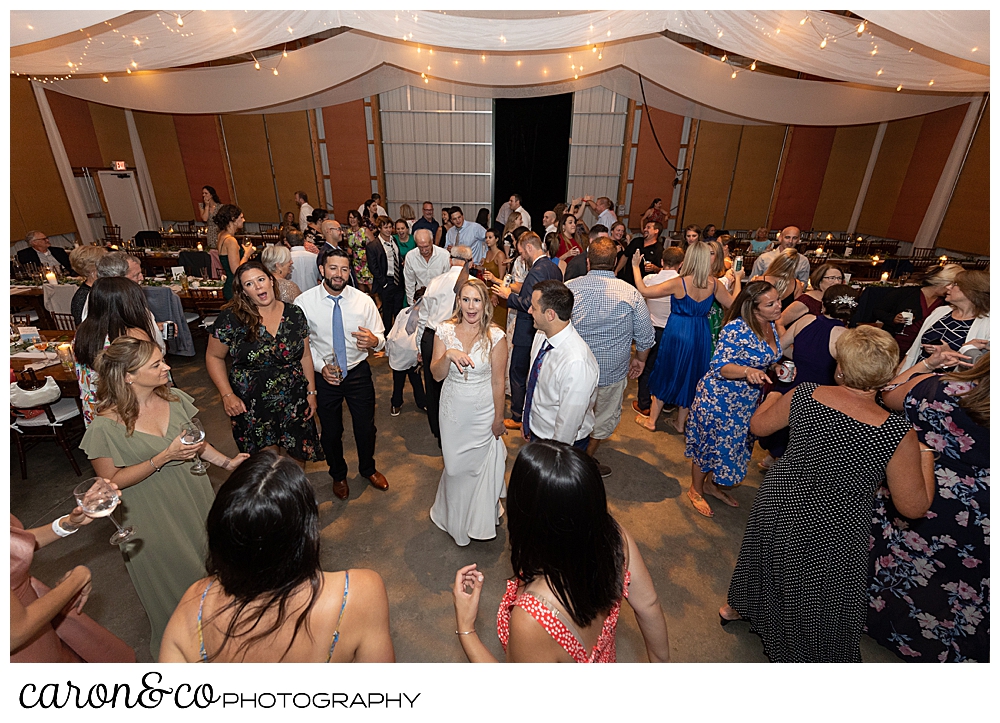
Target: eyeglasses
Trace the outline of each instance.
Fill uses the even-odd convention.
[[[843,280],[843,276],[839,274],[835,275],[831,275],[822,277],[823,280]]]

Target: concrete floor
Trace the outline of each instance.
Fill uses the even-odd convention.
[[[376,412],[378,469],[386,475],[391,489],[382,493],[357,477],[356,455],[349,423],[345,435],[351,494],[347,502],[334,498],[325,463],[309,464],[307,471],[320,505],[323,569],[372,568],[382,575],[389,595],[392,636],[398,662],[465,662],[465,658],[455,636],[450,586],[459,567],[476,561],[486,578],[478,624],[481,638],[499,658],[503,655],[494,630],[496,609],[511,571],[505,526],[500,524],[497,539],[460,548],[428,519],[442,467],[442,458],[423,414],[416,410],[408,386],[401,416],[389,417],[391,378],[385,359],[372,359],[378,402]],[[683,495],[689,483],[689,462],[684,458],[682,437],[663,432],[649,433],[635,424],[631,404],[636,389],[633,381],[626,391],[621,425],[597,456],[614,471],[605,482],[613,515],[634,537],[650,571],[666,615],[673,662],[766,662],[759,639],[744,622],[721,628],[716,611],[724,600],[750,507],[762,476],[755,466],[761,455],[757,449],[746,482],[733,493],[742,505],[737,509],[714,503],[715,518],[702,518]],[[148,623],[117,549],[106,542],[113,529],[108,521],[96,521],[81,532],[37,552],[32,573],[50,585],[76,564],[87,564],[93,572],[93,590],[85,611],[136,649],[139,662],[150,661]],[[11,511],[28,527],[46,523],[72,509],[71,491],[78,481],[57,446],[45,442],[29,452],[29,479],[21,482],[14,451],[11,460]],[[195,338],[198,354],[193,358],[169,357],[176,385],[194,396],[211,442],[227,455],[237,453],[227,418],[203,365],[206,337],[200,332]],[[645,649],[631,610],[624,605],[616,637],[619,662],[646,661]],[[890,651],[863,636],[861,648],[865,662],[902,662]],[[522,442],[519,435],[507,434],[508,474]],[[216,489],[224,480],[224,474],[214,466],[209,472]],[[85,476],[93,474],[81,451],[75,451]]]

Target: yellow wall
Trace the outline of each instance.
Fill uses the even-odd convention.
[[[688,197],[683,220],[684,226],[693,223],[703,227],[709,223],[714,223],[721,229],[734,166],[736,160],[740,134],[740,126],[726,125],[701,121],[698,129]]]
[[[957,184],[936,242],[943,248],[985,255],[990,254],[990,140],[989,135],[990,109],[987,105]]]
[[[238,206],[242,209],[247,221],[275,222],[279,220],[279,211],[276,202],[262,114],[246,115],[223,115],[222,120],[229,154]]]
[[[780,159],[785,126],[746,126],[743,131],[728,212],[718,223],[720,228],[733,229],[754,228],[766,224],[774,181]]]
[[[896,208],[896,204],[918,139],[923,121],[922,116],[888,123],[859,220],[857,228],[858,233],[882,236],[886,234]]]
[[[838,127],[831,151],[813,221],[813,228],[821,230],[842,230],[848,227],[868,163],[878,126],[873,125]]]
[[[190,199],[182,160],[172,116],[160,114],[134,112],[134,118],[150,174],[161,218],[165,220],[190,220],[192,215]]]
[[[90,112],[101,153],[103,164],[106,168],[110,168],[113,161],[118,160],[125,160],[129,167],[134,167],[135,163],[125,117],[125,113],[123,109],[88,102]]]
[[[291,210],[297,213],[297,208],[294,202],[294,193],[301,190],[307,192],[312,206],[318,206],[319,193],[317,188],[315,170],[306,111],[289,113],[271,114],[265,115],[274,166],[274,175],[277,185],[282,213]]]

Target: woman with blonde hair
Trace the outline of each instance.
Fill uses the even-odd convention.
[[[739,295],[741,288],[740,283],[731,269],[727,268],[726,261],[725,243],[729,241],[729,235],[725,235],[705,243],[709,245],[711,256],[711,276],[719,280],[734,298]],[[717,301],[713,301],[712,307],[709,317],[709,323],[712,334],[713,350],[718,338],[723,324],[722,320],[725,314],[725,310]]]
[[[754,237],[750,242],[750,250],[756,257],[769,250],[773,244],[769,237],[769,230],[765,227],[758,227],[754,233]]]
[[[868,605],[868,557],[875,492],[885,480],[901,515],[918,520],[929,509],[935,490],[933,449],[921,445],[909,419],[889,413],[876,402],[876,393],[894,376],[898,349],[890,334],[867,325],[846,331],[837,341],[837,387],[803,383],[790,394],[771,393],[751,419],[750,432],[762,436],[790,426],[790,440],[787,452],[769,471],[755,496],[725,605],[719,610],[721,624],[744,618],[763,640],[765,654],[774,662],[860,662],[860,639]]]
[[[678,276],[648,288],[642,279],[641,264],[643,260],[641,252],[637,252],[632,260],[636,288],[646,298],[660,298],[671,295],[671,313],[663,332],[655,364],[649,380],[652,399],[649,418],[639,414],[634,421],[654,432],[657,418],[665,405],[674,405],[678,408],[677,419],[671,428],[682,435],[698,382],[707,370],[712,352],[712,340],[708,317],[714,301],[718,300],[721,306],[728,309],[734,298],[712,273],[712,258],[710,246],[702,242],[694,242],[688,247]],[[733,274],[738,283],[743,274],[742,270]]]
[[[858,318],[859,322],[876,322],[895,338],[900,347],[901,355],[905,355],[911,347],[926,318],[945,303],[944,299],[957,276],[964,270],[959,264],[946,264],[935,266],[913,276],[909,285],[887,290],[878,289],[866,290],[866,294],[880,291],[877,304],[872,304],[875,308],[863,318]],[[863,295],[862,302],[867,300]]]
[[[261,254],[261,261],[267,270],[271,272],[277,284],[278,296],[282,302],[290,303],[301,294],[301,290],[290,277],[293,266],[290,250],[284,246],[276,244],[266,247]]]
[[[990,337],[990,288],[988,272],[976,270],[965,270],[956,274],[954,281],[946,286],[945,303],[929,314],[922,325],[900,368],[905,369],[925,360],[937,349],[958,351],[965,345],[974,340],[988,341]]]
[[[87,429],[80,446],[90,459],[96,474],[117,485],[122,492],[117,512],[122,524],[134,526],[136,536],[120,545],[128,572],[151,624],[151,654],[157,658],[160,639],[169,618],[189,585],[204,576],[205,521],[215,495],[207,475],[194,473],[191,463],[200,455],[208,463],[233,471],[248,455],[242,454],[230,459],[205,441],[183,443],[183,431],[198,412],[191,396],[179,389],[167,387],[169,369],[156,343],[122,335],[101,352],[96,360],[98,415]]]
[[[791,248],[783,251],[774,259],[759,279],[753,279],[766,281],[772,284],[778,292],[783,312],[797,298],[804,292],[804,285],[796,277],[799,255],[795,249]]]
[[[509,256],[512,260],[518,257],[518,253],[516,249],[516,244],[517,240],[514,231],[522,226],[521,214],[517,211],[512,211],[505,222],[501,237],[501,241],[505,244]]]
[[[83,320],[83,311],[86,305],[91,290],[98,277],[97,270],[97,262],[109,251],[105,248],[100,246],[86,245],[74,249],[70,252],[69,257],[73,270],[84,279],[71,301],[71,311],[75,325],[79,326]]]
[[[409,232],[412,236],[412,228],[416,218],[414,210],[408,203],[405,203],[400,205],[399,213],[399,217],[406,222],[409,228]]]
[[[810,288],[798,297],[784,309],[780,322],[781,326],[786,329],[790,327],[798,320],[807,315],[817,316],[822,313],[824,292],[832,286],[844,284],[844,274],[838,267],[830,263],[823,263],[810,274]]]
[[[438,325],[435,337],[431,372],[435,380],[443,382],[440,405],[441,444],[444,466],[430,518],[440,528],[450,534],[459,546],[469,545],[470,539],[494,539],[502,510],[498,499],[506,496],[504,485],[506,447],[500,438],[505,432],[503,421],[507,345],[505,333],[492,323],[492,309],[487,288],[479,279],[471,277],[458,290],[455,314],[450,320]]]

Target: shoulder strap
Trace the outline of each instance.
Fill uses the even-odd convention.
[[[200,598],[197,620],[197,632],[199,643],[199,654],[202,662],[209,662],[204,642],[203,629],[202,623],[203,607],[206,595],[213,584],[215,580],[211,580],[206,586]]]
[[[521,607],[537,622],[541,625],[550,636],[577,662],[587,662],[589,657],[580,639],[559,617],[555,612],[530,593],[524,592],[515,599],[511,606]]]
[[[333,635],[331,644],[328,655],[327,662],[329,663],[332,658],[333,653],[339,638],[339,630],[346,606],[349,588],[349,571],[345,570],[345,579],[342,603],[335,631]]]

